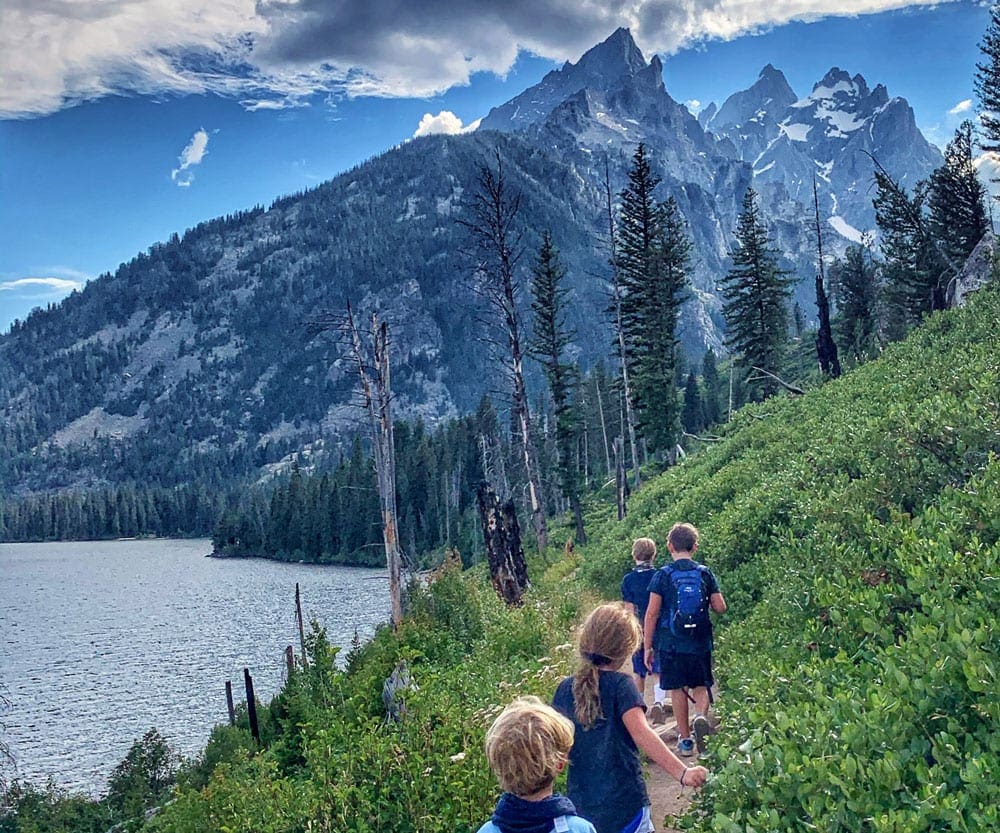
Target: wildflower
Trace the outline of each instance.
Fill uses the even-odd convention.
[[[456,754],[449,757],[452,762],[459,762],[464,760],[466,756],[466,752],[460,752]]]

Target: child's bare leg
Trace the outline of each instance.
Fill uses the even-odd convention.
[[[688,701],[688,697],[685,689],[670,689],[670,693],[674,716],[677,722],[678,737],[683,738],[690,737],[690,731]]]
[[[645,677],[637,673],[633,673],[633,677],[636,687],[643,698],[645,697]]]
[[[707,716],[709,711],[710,703],[709,692],[707,687],[703,686],[688,690],[694,700],[695,713]]]

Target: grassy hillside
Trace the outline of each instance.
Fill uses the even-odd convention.
[[[608,594],[615,592],[631,537],[649,533],[661,542],[673,521],[690,520],[703,532],[701,556],[718,574],[731,609],[718,652],[724,732],[714,745],[712,765],[719,775],[707,793],[698,829],[720,831],[891,831],[999,829],[1000,693],[997,620],[1000,613],[1000,461],[1000,304],[993,293],[977,298],[972,309],[939,315],[884,357],[804,397],[764,403],[740,413],[723,440],[651,483],[633,499],[626,522],[603,521],[582,578]]]
[[[982,293],[970,308],[937,316],[879,360],[800,398],[769,401],[739,413],[721,439],[642,487],[621,524],[605,506],[590,514],[591,543],[568,558],[556,550],[528,565],[535,584],[523,608],[504,610],[482,572],[443,568],[437,581],[415,594],[413,615],[396,634],[381,632],[371,644],[351,651],[345,672],[336,669],[321,633],[312,638],[313,666],[294,675],[283,693],[263,713],[264,750],[256,753],[244,726],[218,728],[202,759],[185,768],[176,799],[143,828],[157,833],[345,831],[473,832],[490,813],[497,792],[481,751],[484,731],[493,715],[516,694],[535,693],[547,699],[572,663],[571,628],[600,596],[616,597],[633,537],[650,534],[661,544],[674,520],[692,521],[702,529],[702,557],[715,569],[730,605],[716,651],[723,723],[707,757],[716,775],[685,824],[702,831],[986,831],[1000,828],[1000,697],[997,621],[1000,605],[1000,302],[998,295]],[[407,659],[420,690],[411,693],[402,723],[386,723],[381,701],[381,683],[401,657]],[[15,830],[57,829],[25,823]]]

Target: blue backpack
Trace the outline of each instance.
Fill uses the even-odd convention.
[[[709,614],[709,601],[703,574],[706,568],[699,564],[693,569],[678,569],[671,565],[665,568],[675,591],[666,613],[664,624],[675,637],[694,639],[701,639],[709,636],[711,629]]]

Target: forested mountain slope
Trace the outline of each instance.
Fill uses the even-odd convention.
[[[577,331],[569,352],[585,366],[611,354],[605,164],[614,193],[624,187],[626,169],[638,143],[645,142],[664,197],[675,197],[693,242],[688,303],[678,334],[693,356],[721,343],[723,325],[717,283],[726,270],[741,199],[756,170],[730,137],[708,131],[666,91],[660,59],[645,60],[625,29],[490,115],[475,134],[424,137],[398,147],[308,192],[279,199],[272,206],[212,220],[152,248],[49,310],[37,312],[0,338],[0,488],[9,495],[137,482],[148,487],[192,483],[211,489],[260,472],[263,466],[324,441],[334,451],[355,435],[358,413],[350,404],[354,381],[337,338],[308,338],[304,323],[323,309],[340,312],[349,297],[361,317],[377,306],[391,325],[397,416],[435,421],[472,410],[496,373],[485,347],[472,280],[475,264],[467,230],[460,225],[481,169],[501,156],[510,187],[522,194],[520,220],[527,271],[544,229],[550,229],[568,272],[570,323]],[[907,104],[894,98],[894,118],[873,123],[869,97],[858,99],[869,109],[853,113],[854,99],[837,92],[838,123],[866,149],[884,156],[891,173],[907,183],[928,174],[938,158],[916,130]],[[773,166],[767,172],[765,214],[785,265],[812,286],[814,245],[802,203]],[[829,143],[796,145],[795,169],[817,167],[822,192],[836,197],[837,177],[823,181],[826,162],[810,156],[815,147],[831,152]],[[833,129],[826,98],[801,111],[817,118],[811,137]],[[844,187],[863,188],[854,171]]]

